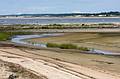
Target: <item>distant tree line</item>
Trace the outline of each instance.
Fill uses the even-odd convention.
[[[117,12],[110,11],[112,12],[108,12],[94,13],[71,13],[57,14],[26,14],[12,15],[0,15],[0,17],[4,17],[8,16],[17,17],[21,16],[28,17],[62,17],[75,16],[79,16],[77,15],[89,17],[90,16],[97,16],[101,15],[106,16],[120,16],[120,12],[116,11]]]

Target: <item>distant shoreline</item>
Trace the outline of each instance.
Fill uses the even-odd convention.
[[[79,18],[120,18],[120,16],[114,17],[76,17],[70,16],[72,17],[0,17],[0,19],[66,19]]]
[[[91,24],[95,23],[93,24],[100,23],[111,23],[120,24],[120,17],[6,17],[8,18],[1,17],[0,20],[0,24],[31,24],[29,25],[34,24],[38,24],[42,25],[51,24],[79,24],[84,23]]]

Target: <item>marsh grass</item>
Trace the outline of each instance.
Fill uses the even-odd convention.
[[[10,38],[16,35],[21,35],[30,34],[32,33],[26,32],[0,32],[0,41],[4,41],[12,39]]]
[[[62,44],[50,43],[45,44],[47,45],[47,47],[57,48],[64,49],[76,49],[84,51],[89,51],[89,49],[85,47],[80,47],[74,44]]]

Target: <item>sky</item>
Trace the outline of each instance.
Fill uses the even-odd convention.
[[[120,11],[120,0],[0,0],[0,15],[13,14],[40,14],[55,13],[55,14],[60,13],[82,13],[87,12],[87,13],[91,12],[89,13],[95,12],[93,13],[98,12],[103,12],[116,11]]]

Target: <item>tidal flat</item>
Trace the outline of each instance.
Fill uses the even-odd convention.
[[[39,38],[28,39],[27,41],[35,42],[40,43],[59,43],[57,44],[66,43],[70,43],[78,45],[83,47],[94,48],[96,49],[109,51],[113,52],[120,53],[120,39],[119,41],[120,37],[120,33],[65,33],[64,35],[60,36],[53,37]]]

